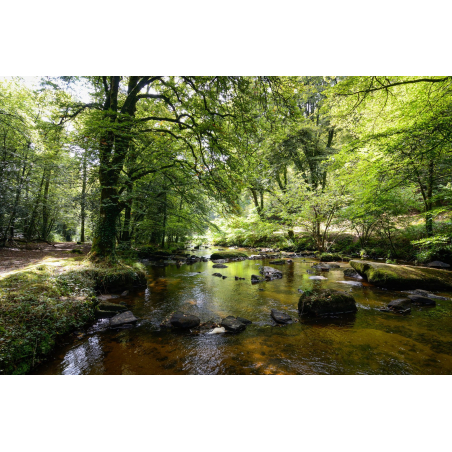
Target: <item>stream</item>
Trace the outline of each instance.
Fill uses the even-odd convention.
[[[200,262],[179,267],[171,264],[165,267],[148,266],[148,288],[113,301],[123,301],[139,320],[135,327],[126,329],[108,329],[108,320],[101,320],[77,338],[73,336],[53,354],[47,362],[36,368],[34,374],[106,374],[110,375],[127,374],[161,375],[194,374],[452,374],[452,301],[437,300],[437,307],[413,307],[411,314],[406,316],[379,311],[392,300],[403,297],[403,293],[379,289],[363,281],[361,286],[345,284],[340,281],[357,282],[344,276],[343,270],[350,265],[340,262],[341,269],[333,269],[326,273],[307,273],[316,259],[293,258],[293,264],[270,265],[268,260],[258,261],[248,260],[226,264],[228,269],[213,270],[211,262]],[[305,290],[316,288],[330,288],[350,292],[357,302],[358,310],[357,314],[325,319],[303,319],[291,325],[279,326],[269,317],[272,309],[282,310],[298,320],[297,308],[299,297],[298,288]],[[224,334],[214,335],[166,330],[160,327],[161,322],[176,310],[195,315],[203,322],[220,319],[231,315],[243,317],[254,322],[241,334]],[[251,274],[259,274],[260,265],[269,265],[283,272],[283,279],[251,285]],[[216,249],[197,252],[197,256],[209,256]],[[324,276],[327,280],[311,280],[314,275]],[[219,271],[226,279],[211,276]],[[235,276],[242,277],[245,281],[235,281]],[[440,295],[452,298],[452,294],[440,293]]]

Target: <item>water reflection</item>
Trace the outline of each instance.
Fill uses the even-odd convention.
[[[212,263],[201,262],[188,266],[149,267],[148,289],[144,292],[124,299],[136,316],[141,319],[136,328],[120,331],[104,330],[102,325],[89,331],[89,335],[80,341],[69,345],[53,360],[39,369],[39,373],[56,374],[452,374],[452,302],[440,300],[436,308],[413,308],[411,316],[402,316],[378,310],[390,301],[400,297],[401,293],[378,289],[361,280],[362,286],[343,284],[354,279],[344,278],[343,270],[348,264],[341,264],[342,268],[327,272],[307,273],[312,264],[296,258],[293,263],[276,267],[284,273],[283,279],[251,285],[251,274],[258,274],[258,266],[270,262],[248,261],[229,263],[226,269],[212,269]],[[271,309],[282,310],[297,320],[298,289],[307,290],[315,288],[328,288],[346,291],[356,297],[358,313],[334,318],[318,319],[301,318],[298,323],[281,327],[275,325],[270,316]],[[196,315],[204,322],[232,315],[246,318],[254,322],[240,335],[215,335],[176,333],[159,329],[161,321],[176,310]],[[308,279],[311,275],[324,276],[326,280],[317,281]],[[217,271],[228,278],[221,279],[211,275]],[[235,276],[246,279],[236,282]]]
[[[103,355],[102,348],[100,342],[100,338],[96,336],[89,338],[81,344],[67,353],[61,365],[61,373],[64,375],[75,375],[88,373],[93,374],[103,374],[104,372],[103,361],[102,363]]]

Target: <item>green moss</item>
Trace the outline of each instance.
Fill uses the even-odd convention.
[[[408,289],[445,290],[452,290],[452,272],[428,268],[386,264],[369,262],[365,261],[354,260],[349,263],[360,275],[367,279],[370,283],[380,287],[403,290]]]
[[[0,374],[23,374],[28,372],[52,351],[60,336],[82,327],[95,320],[95,312],[97,304],[96,290],[102,291],[127,288],[146,283],[144,265],[137,263],[128,262],[112,266],[99,266],[75,257],[70,259],[46,259],[44,262],[7,275],[0,279]]]
[[[351,295],[344,292],[328,289],[314,289],[314,290],[304,292],[299,299],[298,310],[301,315],[310,315],[319,316],[335,314],[352,313],[357,311],[355,300]]]
[[[320,257],[320,261],[323,262],[331,262],[342,261],[342,256],[338,254],[328,253],[322,253]]]
[[[231,259],[242,258],[248,258],[247,254],[239,252],[232,252],[229,251],[225,252],[217,252],[211,255],[211,260]]]

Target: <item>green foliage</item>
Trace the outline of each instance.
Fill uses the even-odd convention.
[[[451,236],[437,235],[439,236],[430,237],[410,242],[417,248],[416,258],[419,263],[426,263],[437,260],[452,264],[452,240]]]
[[[82,327],[94,320],[94,312],[97,305],[96,291],[118,291],[145,283],[145,274],[143,265],[135,262],[124,262],[114,267],[96,266],[76,260],[71,260],[62,265],[65,271],[60,273],[51,265],[40,264],[3,278],[0,282],[0,330],[2,334],[0,340],[0,372],[8,374],[20,374],[27,373],[35,365],[44,359],[53,348],[61,336]]]
[[[323,262],[328,262],[341,261],[343,260],[342,256],[338,254],[326,253],[322,253],[320,256],[320,261]]]

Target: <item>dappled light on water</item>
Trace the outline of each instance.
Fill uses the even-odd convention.
[[[435,308],[413,308],[411,315],[405,316],[379,311],[391,301],[401,297],[403,293],[378,289],[364,282],[344,277],[343,270],[349,264],[341,263],[341,268],[320,274],[327,280],[311,280],[309,270],[313,261],[296,258],[293,263],[278,267],[285,276],[281,279],[254,285],[250,283],[252,274],[258,274],[262,262],[249,260],[227,264],[227,269],[213,270],[211,262],[182,266],[150,267],[147,290],[122,299],[140,320],[135,328],[112,330],[101,324],[96,326],[58,352],[50,362],[38,368],[38,373],[49,374],[315,374],[452,374],[452,301],[439,301]],[[357,314],[324,319],[299,319],[297,312],[299,289],[306,290],[313,288],[328,288],[346,291],[354,296],[358,306]],[[229,315],[247,318],[254,323],[239,335],[177,332],[160,329],[161,322],[176,310],[198,316],[202,322],[217,321]],[[269,316],[273,308],[289,314],[297,322],[284,326],[277,326]],[[222,279],[211,275],[218,271],[228,278]],[[246,281],[236,281],[234,276],[243,277]]]

